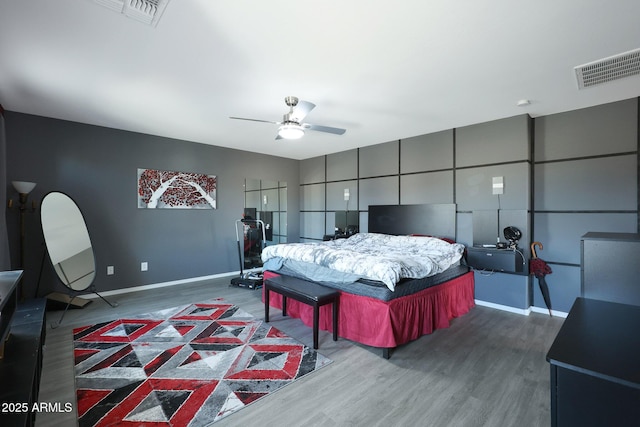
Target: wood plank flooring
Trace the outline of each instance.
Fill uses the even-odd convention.
[[[396,349],[389,360],[381,358],[381,351],[343,339],[333,342],[330,332],[320,331],[320,353],[332,359],[332,364],[280,390],[219,422],[214,426],[418,426],[550,426],[549,366],[545,356],[564,319],[535,313],[525,316],[479,306],[466,315],[453,321],[450,328],[441,330]],[[260,291],[229,287],[228,277],[108,297],[120,305],[113,309],[97,298],[84,309],[69,310],[60,328],[47,330],[39,402],[73,402],[74,412],[39,414],[36,418],[36,427],[76,425],[75,398],[71,328],[219,297],[244,309],[258,318],[265,318]],[[284,318],[278,310],[271,309],[271,325],[312,347],[312,330],[297,319]],[[48,323],[57,322],[62,312],[48,312]]]

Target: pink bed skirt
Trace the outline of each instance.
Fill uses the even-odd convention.
[[[385,348],[392,348],[431,333],[435,330],[449,327],[451,319],[464,315],[474,307],[474,274],[470,271],[464,275],[439,285],[426,289],[414,294],[398,298],[387,302],[368,297],[355,295],[340,291],[338,335],[341,337],[370,346]],[[294,300],[287,299],[287,315],[301,319],[308,327],[313,325],[313,308]],[[319,329],[333,331],[333,325],[330,304],[320,307]],[[282,309],[282,296],[271,291],[270,306]],[[264,274],[265,280],[278,274],[266,270]]]

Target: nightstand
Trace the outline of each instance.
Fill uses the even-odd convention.
[[[512,249],[503,249],[479,247],[467,247],[467,264],[474,269],[510,273],[523,273],[524,267],[524,260],[521,253]]]

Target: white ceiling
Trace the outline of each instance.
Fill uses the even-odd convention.
[[[0,0],[0,103],[9,110],[298,159],[302,159],[526,113],[534,117],[640,96],[640,75],[578,91],[573,67],[640,47],[640,0],[484,0],[325,1],[171,0],[155,29],[87,0]],[[288,109],[283,99],[290,94],[318,105],[304,121],[348,129],[343,136],[308,131],[303,140],[275,140],[277,125],[231,120],[229,115],[279,121]],[[519,99],[530,99],[530,106],[515,106]]]

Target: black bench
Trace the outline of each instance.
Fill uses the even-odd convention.
[[[286,301],[288,297],[303,303],[312,306],[314,315],[313,322],[313,348],[318,350],[318,338],[319,308],[324,305],[332,303],[333,325],[333,340],[337,342],[338,336],[338,303],[339,291],[308,281],[288,276],[275,276],[267,279],[264,282],[265,322],[269,323],[269,290],[282,295],[282,314],[286,317]]]

